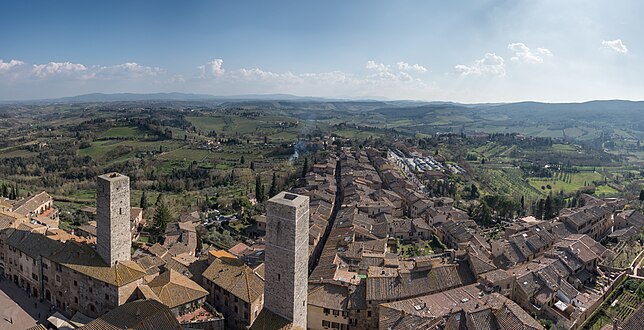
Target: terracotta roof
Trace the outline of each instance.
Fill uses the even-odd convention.
[[[91,235],[96,236],[97,234],[97,227],[89,224],[85,224],[80,226],[79,225],[78,229],[83,231]]]
[[[243,243],[238,243],[227,251],[236,256],[242,256],[245,250],[250,249],[250,247]]]
[[[22,200],[15,204],[13,208],[13,212],[24,215],[28,215],[35,211],[37,208],[53,199],[47,192],[43,191],[35,195]]]
[[[253,323],[250,328],[252,330],[305,330],[300,328],[296,327],[288,320],[272,312],[267,308],[263,308],[258,316]]]
[[[251,303],[258,299],[264,292],[264,280],[255,272],[242,261],[238,259],[222,258],[213,261],[213,263],[203,272],[202,277],[214,283],[220,287],[246,302]]]
[[[163,258],[168,252],[168,250],[160,244],[158,243],[153,244],[148,250],[151,253],[161,258]]]
[[[94,249],[87,245],[71,241],[64,243],[51,239],[43,235],[20,230],[17,230],[8,238],[7,243],[26,254],[32,257],[42,256],[66,267],[93,278],[113,285],[120,286],[134,281],[144,276],[145,272],[139,265],[131,261],[118,262],[113,268],[106,265]]]
[[[173,330],[181,329],[181,326],[168,307],[157,301],[148,299],[149,300],[140,300],[124,304],[114,309],[84,326],[79,328],[79,330]]]
[[[194,301],[206,296],[209,292],[187,277],[171,269],[169,269],[152,280],[147,285],[164,304],[172,308]]]
[[[366,300],[382,301],[402,299],[449,289],[462,284],[456,265],[450,265],[448,266],[436,267],[426,271],[403,272],[396,270],[390,270],[378,267],[369,267],[369,274],[366,281]]]
[[[543,329],[539,323],[512,301],[497,293],[487,293],[475,284],[445,291],[434,294],[383,304],[379,306],[381,328],[402,329],[398,324],[410,325],[411,321],[415,321],[416,327],[444,322],[444,329],[473,329],[477,330],[500,329]]]
[[[228,252],[224,250],[210,250],[209,253],[210,254],[216,258],[236,258],[235,256]]]
[[[100,281],[117,286],[121,286],[132,282],[142,278],[146,275],[145,271],[140,265],[133,261],[121,261],[110,267],[104,263],[102,259],[93,248],[87,245],[77,243],[69,240],[55,255],[52,255],[50,259],[61,264],[66,267]]]
[[[12,222],[23,221],[23,222],[28,220],[25,216],[14,212],[6,211],[0,211],[0,219],[5,220],[11,221]]]
[[[348,287],[329,283],[318,285],[313,285],[309,287],[308,298],[308,304],[311,305],[326,308],[337,310],[346,310],[348,305],[349,297],[349,291]]]
[[[36,258],[42,256],[49,259],[51,255],[62,248],[63,243],[50,239],[43,235],[26,230],[21,230],[19,226],[18,230],[14,231],[7,240],[7,244],[19,250],[32,258]]]

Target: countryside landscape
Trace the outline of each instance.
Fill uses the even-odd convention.
[[[466,0],[462,1],[209,1],[64,1],[5,1],[0,12],[0,210],[0,330],[643,330],[644,326],[644,102],[642,18],[644,2]]]

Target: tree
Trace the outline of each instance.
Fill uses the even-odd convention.
[[[640,192],[639,197],[639,199],[640,201],[644,201],[644,190],[643,188]]]
[[[544,205],[543,211],[545,220],[548,220],[554,217],[555,213],[555,209],[551,194],[549,194],[546,199]]]
[[[276,195],[277,193],[277,185],[276,178],[276,174],[274,171],[271,184],[269,190],[268,197],[270,198]]]
[[[486,226],[490,225],[493,223],[492,218],[492,210],[485,202],[481,202],[473,211],[472,217],[478,224]]]
[[[470,199],[474,199],[480,196],[479,195],[478,189],[475,184],[473,184],[471,185],[470,194]]]
[[[140,203],[140,207],[143,209],[147,209],[148,207],[148,200],[146,191],[144,190],[141,196]]]
[[[250,169],[254,171],[255,169],[255,164],[252,160],[250,163]]]
[[[521,206],[521,210],[525,210],[525,199],[523,195],[522,194],[520,201]]]
[[[534,213],[535,218],[540,219],[544,218],[543,217],[544,211],[544,199],[541,199],[536,203]]]
[[[243,155],[242,155],[240,159],[240,164],[244,164],[245,163],[245,159]]]
[[[302,173],[301,177],[303,178],[306,177],[306,176],[308,172],[308,158],[305,157],[302,169]]]
[[[261,176],[259,175],[256,176],[255,185],[255,193],[256,199],[258,202],[262,202],[263,200],[262,189]]]
[[[153,229],[155,233],[159,236],[164,235],[167,224],[172,220],[173,215],[168,201],[160,196],[159,200],[158,200],[154,216],[153,217]]]
[[[236,197],[232,202],[232,208],[236,211],[243,213],[244,209],[252,207],[248,199],[244,197]]]

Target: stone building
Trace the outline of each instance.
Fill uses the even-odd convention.
[[[292,322],[295,327],[306,328],[307,316],[308,274],[308,239],[309,217],[309,197],[285,192],[281,192],[269,200],[267,204],[267,229],[265,258],[266,262],[265,293],[265,308],[278,315]]]
[[[234,257],[224,255],[220,258],[216,257],[202,275],[202,285],[208,292],[207,301],[225,316],[226,329],[244,329],[253,324],[261,311],[264,304],[264,277],[263,266],[253,269],[244,264],[244,262]]]
[[[130,196],[129,177],[116,173],[108,173],[98,177],[97,182],[97,252],[109,266],[113,266],[117,261],[130,260],[131,252],[130,209]]]
[[[127,302],[133,295],[138,286],[142,284],[146,273],[141,266],[130,260],[130,231],[129,178],[112,172],[98,179],[99,219],[97,225],[98,237],[97,248],[71,240],[64,242],[52,239],[42,234],[28,230],[8,228],[2,233],[5,235],[3,257],[7,277],[34,296],[48,301],[67,317],[79,312],[91,317],[97,317]]]

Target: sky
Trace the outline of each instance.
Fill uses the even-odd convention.
[[[359,99],[409,99],[430,101],[483,102],[537,101],[550,102],[576,102],[597,99],[644,100],[644,21],[640,17],[644,9],[643,1],[546,0],[376,1],[198,1],[6,1],[0,8],[0,100],[42,99],[93,93],[133,93],[178,92],[208,94],[220,96],[283,93],[304,96]]]

